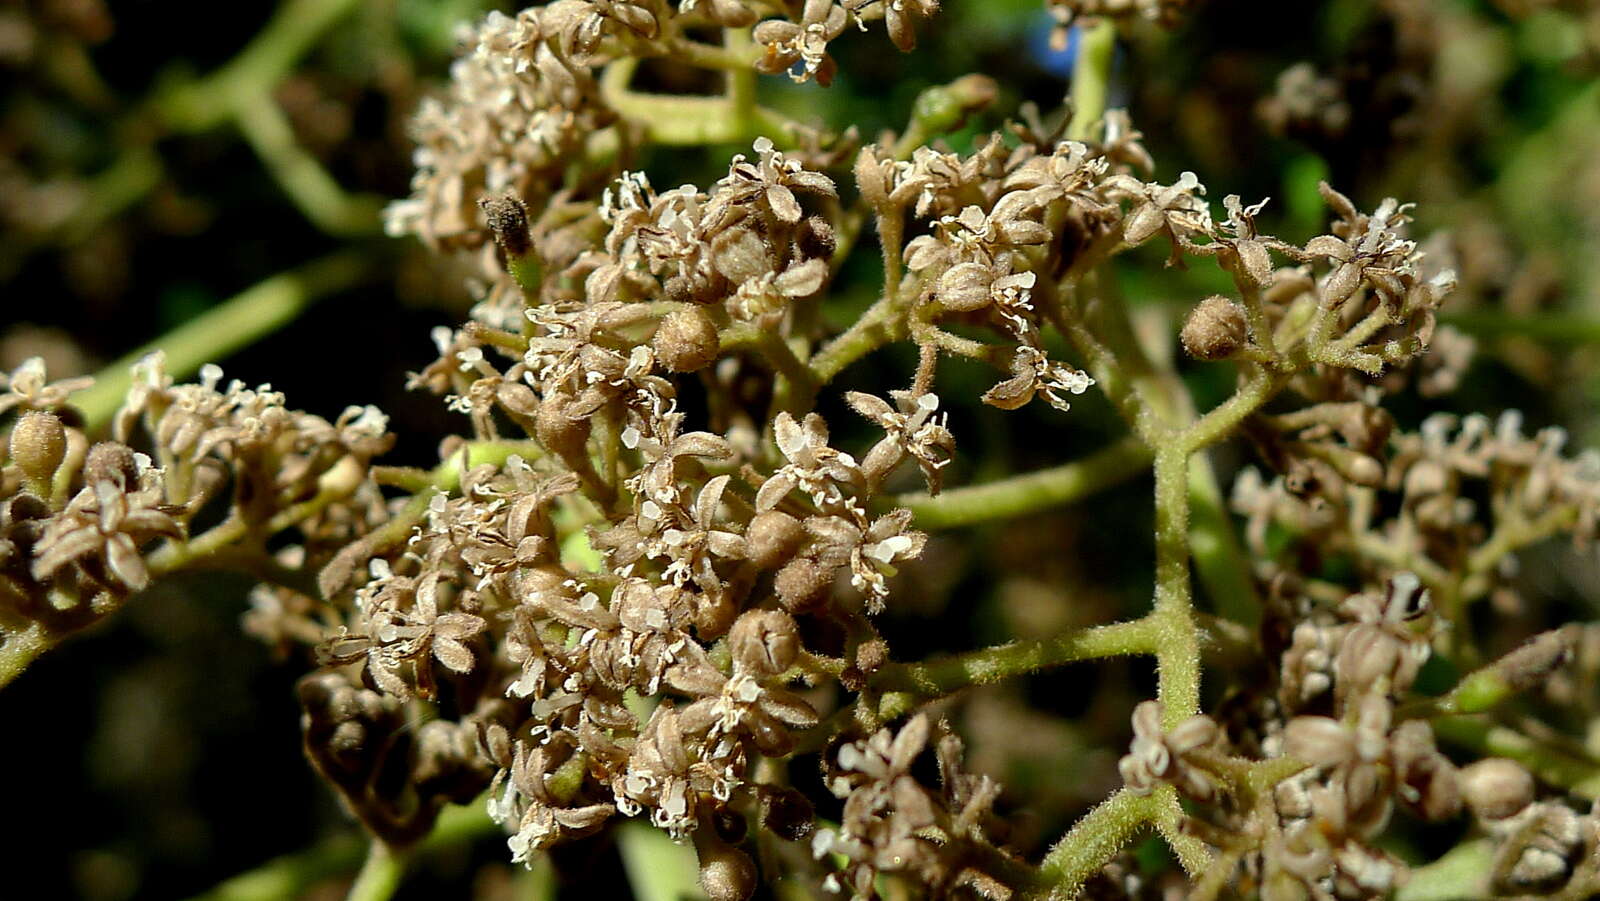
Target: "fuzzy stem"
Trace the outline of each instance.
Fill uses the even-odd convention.
[[[1083,884],[1128,842],[1141,827],[1153,821],[1160,813],[1163,802],[1159,792],[1141,796],[1124,788],[1088,812],[1071,829],[1047,854],[1040,866],[1041,878],[1052,887],[1051,898],[1073,898]]]
[[[1078,461],[989,483],[948,490],[934,497],[921,493],[899,495],[896,504],[913,510],[918,526],[925,529],[943,529],[1020,516],[1074,503],[1096,493],[1127,481],[1147,469],[1151,459],[1150,452],[1138,438],[1129,436]]]
[[[1158,649],[1158,696],[1163,705],[1165,726],[1169,729],[1199,712],[1200,676],[1198,629],[1193,618],[1192,591],[1188,561],[1188,454],[1182,447],[1168,447],[1157,452],[1155,463],[1155,617],[1163,626]]]
[[[897,663],[880,670],[873,678],[873,687],[879,690],[916,692],[931,697],[940,697],[969,686],[993,683],[1013,676],[1025,674],[1076,661],[1149,653],[1156,651],[1161,632],[1160,623],[1151,618],[1077,630],[1045,640],[1022,641],[917,663]]]
[[[903,311],[899,296],[886,294],[877,301],[845,331],[826,344],[810,361],[810,367],[817,383],[825,385],[856,360],[889,342],[903,326],[899,321]]]

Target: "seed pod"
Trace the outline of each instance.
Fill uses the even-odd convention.
[[[979,264],[969,262],[956,264],[944,272],[938,280],[935,297],[945,309],[963,311],[979,309],[990,304],[993,274],[989,268]]]
[[[566,393],[552,393],[539,405],[535,422],[537,438],[541,445],[573,466],[575,460],[587,461],[585,446],[591,430],[591,420],[587,417],[570,417],[566,411],[574,399]]]
[[[1521,811],[1533,801],[1534,785],[1532,777],[1520,764],[1505,758],[1489,758],[1472,764],[1461,770],[1460,777],[1462,792],[1469,807],[1481,818],[1493,821],[1502,820]]]
[[[1197,359],[1208,360],[1222,360],[1233,356],[1249,343],[1250,335],[1244,309],[1233,301],[1219,295],[1214,295],[1201,301],[1190,314],[1179,336],[1186,352]]]
[[[744,901],[753,894],[756,882],[755,867],[749,856],[742,851],[723,842],[713,827],[703,826],[694,832],[693,839],[700,869],[699,874],[701,886],[712,901]]]
[[[771,510],[759,514],[753,518],[745,533],[747,558],[756,567],[765,570],[773,569],[788,561],[800,547],[805,535],[803,526],[795,517],[777,510]]]
[[[60,419],[50,412],[29,411],[23,414],[13,427],[9,440],[10,458],[36,493],[47,496],[52,478],[65,457],[67,449],[67,435]]]
[[[775,610],[751,610],[740,616],[729,632],[729,642],[736,669],[760,675],[776,675],[786,671],[795,663],[801,645],[798,627],[789,613]]]
[[[654,336],[653,345],[657,358],[668,370],[675,372],[693,372],[704,368],[716,359],[720,351],[720,340],[715,326],[705,312],[698,308],[689,308],[672,312],[662,320]]]

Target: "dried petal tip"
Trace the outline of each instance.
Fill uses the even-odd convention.
[[[48,485],[65,456],[67,445],[66,433],[61,421],[52,413],[31,411],[23,414],[14,426],[9,439],[9,457],[29,482]]]
[[[1191,313],[1181,332],[1181,340],[1186,352],[1197,359],[1208,360],[1223,360],[1235,355],[1250,341],[1249,329],[1244,310],[1239,304],[1219,295],[1215,295],[1202,300]]]
[[[696,307],[673,312],[663,319],[654,336],[653,345],[658,360],[669,370],[675,372],[693,372],[704,368],[716,359],[720,351],[720,342],[717,329],[705,312]]]

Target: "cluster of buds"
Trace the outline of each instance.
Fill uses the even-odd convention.
[[[334,421],[292,411],[269,385],[251,389],[206,366],[195,385],[175,385],[156,356],[141,362],[108,442],[93,445],[70,400],[83,381],[49,382],[37,360],[0,379],[0,415],[10,416],[0,509],[0,629],[77,630],[199,554],[232,554],[269,583],[254,592],[249,628],[318,667],[299,682],[304,746],[313,764],[370,832],[397,846],[425,835],[442,806],[484,796],[515,863],[633,817],[695,847],[704,889],[718,901],[741,901],[755,892],[756,864],[741,844],[754,822],[823,887],[869,899],[886,876],[928,891],[1005,898],[1040,875],[998,843],[995,781],[963,772],[961,741],[917,706],[939,692],[883,691],[888,652],[876,622],[929,542],[893,493],[905,476],[939,495],[957,447],[936,383],[942,358],[969,358],[1000,373],[980,401],[1006,411],[1041,400],[1058,411],[1099,383],[1150,445],[1183,429],[1151,384],[1126,388],[1138,348],[1116,344],[1091,274],[1115,254],[1155,242],[1175,262],[1213,260],[1234,284],[1190,310],[1178,339],[1191,358],[1235,366],[1255,394],[1238,418],[1274,479],[1247,470],[1233,491],[1268,604],[1259,689],[1242,693],[1243,724],[1196,713],[1168,727],[1161,701],[1138,704],[1120,774],[1134,802],[1185,800],[1184,833],[1217,848],[1228,878],[1268,899],[1380,898],[1404,883],[1407,867],[1380,843],[1397,810],[1435,822],[1469,809],[1494,842],[1496,891],[1581,893],[1595,884],[1596,815],[1542,799],[1520,765],[1495,758],[1460,768],[1436,748],[1430,713],[1477,713],[1559,668],[1578,638],[1554,632],[1475,673],[1444,700],[1415,697],[1420,670],[1447,636],[1434,596],[1459,629],[1468,603],[1498,587],[1510,549],[1562,531],[1592,539],[1600,512],[1600,458],[1563,459],[1559,430],[1523,437],[1518,417],[1433,418],[1406,433],[1379,403],[1436,337],[1435,311],[1454,283],[1408,237],[1409,206],[1387,198],[1369,213],[1322,184],[1334,225],[1300,245],[1261,232],[1260,204],[1225,195],[1218,216],[1194,172],[1163,180],[1125,114],[1109,113],[1084,141],[1030,117],[959,152],[926,139],[996,101],[997,85],[976,75],[926,93],[906,137],[821,136],[750,104],[749,70],[827,84],[837,71],[829,43],[878,18],[903,51],[937,0],[560,0],[467,28],[448,94],[417,112],[413,194],[388,208],[387,230],[474,261],[479,301],[465,325],[435,329],[436,357],[409,378],[465,418],[431,472],[370,465],[393,442],[377,409],[352,407]],[[673,99],[628,92],[636,63],[653,56],[726,72],[728,95],[675,107],[727,112],[702,143],[749,142],[713,183],[658,190],[635,162],[638,145],[688,130],[643,113]],[[818,413],[826,384],[863,355],[897,340],[917,347],[908,387],[840,397],[874,429],[860,445]],[[835,334],[823,305],[870,219],[884,260],[883,293],[859,320]],[[1051,0],[1059,39],[1078,14],[1174,21],[1186,0]],[[808,799],[786,785],[785,762],[821,747],[825,785],[843,805],[837,827],[822,829]],[[1161,569],[1162,629],[1183,624],[1187,557]],[[193,536],[197,516],[227,499],[223,524]],[[934,789],[915,770],[931,744],[941,778]],[[1113,867],[1102,886],[1135,895],[1138,881]],[[1299,395],[1299,407],[1259,412],[1282,389]],[[1052,327],[1074,347],[1070,363],[1046,339]],[[1328,575],[1334,555],[1354,561],[1345,577]],[[1423,375],[1447,387],[1456,362]]]
[[[175,386],[163,372],[163,358],[156,353],[136,365],[133,385],[114,425],[115,439],[92,444],[71,395],[90,386],[91,378],[48,383],[41,360],[31,359],[6,378],[0,408],[20,411],[9,432],[4,477],[6,495],[0,515],[0,603],[7,632],[37,627],[54,641],[103,617],[159,576],[196,563],[186,549],[190,538],[224,552],[229,546],[276,539],[292,527],[298,532],[299,571],[307,573],[357,532],[368,529],[374,492],[366,478],[371,459],[390,447],[385,418],[373,408],[352,408],[334,422],[285,408],[283,396],[265,385],[253,390],[236,381],[221,389],[222,370],[208,365],[199,384]],[[227,522],[202,536],[190,534],[195,517],[215,501],[228,507]],[[134,449],[142,425],[147,452]]]

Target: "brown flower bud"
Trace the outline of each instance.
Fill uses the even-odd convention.
[[[91,485],[99,482],[110,481],[125,488],[137,484],[137,466],[134,453],[128,446],[115,442],[102,442],[93,446],[88,452],[84,468],[85,481]]]
[[[526,206],[514,193],[507,192],[499,196],[480,198],[479,205],[484,213],[485,219],[499,247],[509,259],[523,258],[531,249],[531,239]]]
[[[855,162],[854,173],[858,189],[866,201],[875,207],[881,206],[887,202],[891,184],[889,173],[892,169],[879,159],[876,146],[866,146],[859,152]]]
[[[700,884],[712,901],[744,901],[754,893],[756,881],[755,867],[749,856],[742,851],[723,842],[713,828],[703,827],[695,831],[693,838],[700,869]]]
[[[825,567],[815,560],[805,557],[800,557],[792,560],[779,571],[775,579],[774,588],[779,600],[787,610],[793,613],[803,613],[816,608],[825,600],[833,583],[833,572],[831,567]]]
[[[1532,777],[1520,764],[1505,758],[1489,758],[1472,764],[1461,770],[1460,777],[1462,792],[1468,805],[1476,815],[1488,820],[1500,820],[1518,813],[1533,801],[1534,785]]]
[[[764,570],[776,568],[791,558],[801,545],[805,535],[803,526],[795,517],[777,510],[772,510],[758,514],[753,518],[745,533],[747,558],[754,566]]]
[[[738,609],[736,599],[730,591],[725,590],[714,595],[701,594],[697,597],[694,608],[694,622],[696,630],[702,639],[709,639],[725,633],[729,628]]]
[[[762,675],[777,675],[787,670],[794,664],[801,646],[798,628],[793,618],[787,613],[775,610],[751,610],[740,616],[729,633],[729,642],[735,666],[745,671]]]
[[[18,467],[25,479],[48,490],[50,482],[65,456],[67,448],[67,435],[60,419],[50,412],[29,411],[23,414],[14,425],[9,440],[10,460]]]
[[[813,806],[804,794],[791,788],[771,786],[760,786],[760,826],[787,841],[799,841],[808,837],[815,828],[815,814]]]
[[[795,239],[796,245],[801,257],[805,259],[831,259],[836,249],[837,241],[833,227],[827,220],[820,216],[810,216],[801,224]]]
[[[936,298],[946,309],[963,311],[979,309],[989,304],[991,297],[991,286],[993,282],[993,275],[989,268],[979,264],[967,262],[958,264],[945,271],[937,281]]]
[[[1235,355],[1249,342],[1250,334],[1243,307],[1233,301],[1219,295],[1214,295],[1201,301],[1190,314],[1181,332],[1180,338],[1187,353],[1199,360],[1223,360]]]
[[[654,336],[653,345],[658,360],[669,370],[675,372],[693,372],[704,368],[716,359],[720,351],[720,343],[717,329],[705,312],[698,308],[687,308],[670,313],[662,320]]]
[[[889,659],[889,651],[887,643],[880,639],[874,639],[862,643],[857,649],[856,653],[855,666],[862,672],[869,675],[877,671]]]
[[[773,271],[774,264],[767,244],[753,228],[739,226],[723,230],[712,239],[712,261],[717,271],[735,285]]]
[[[567,411],[573,400],[572,396],[561,393],[552,393],[539,405],[535,422],[537,439],[545,448],[571,463],[574,458],[586,460],[585,447],[591,428],[590,418],[569,416]]]

